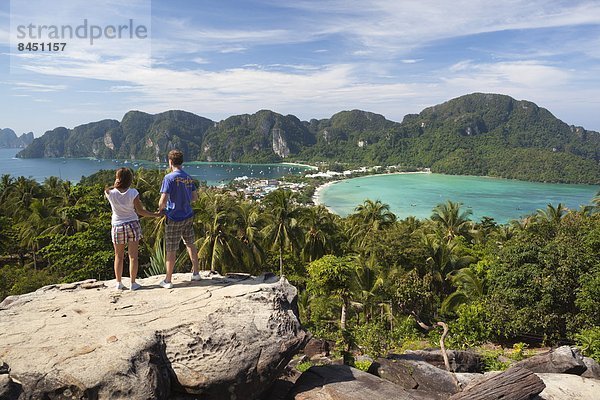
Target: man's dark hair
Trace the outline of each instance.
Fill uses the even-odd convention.
[[[183,163],[183,154],[184,153],[179,150],[171,150],[168,154],[168,159],[172,161],[173,165],[177,166],[181,166]]]

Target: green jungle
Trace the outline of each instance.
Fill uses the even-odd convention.
[[[410,348],[436,346],[442,332],[420,330],[414,317],[429,323],[444,321],[449,327],[447,347],[461,349],[493,344],[522,350],[528,346],[578,343],[583,353],[600,361],[600,192],[588,207],[569,211],[561,204],[551,204],[522,220],[499,225],[489,218],[472,222],[469,211],[449,200],[436,206],[428,219],[397,219],[386,204],[368,200],[357,206],[352,214],[342,219],[320,206],[311,206],[294,192],[278,189],[259,202],[233,195],[226,189],[201,187],[199,200],[194,203],[195,223],[201,268],[222,273],[234,272],[282,274],[299,289],[298,305],[302,322],[315,336],[335,341],[337,351],[351,359],[351,354],[378,355]],[[52,177],[40,183],[28,178],[3,175],[0,180],[0,298],[30,292],[45,285],[89,279],[112,280],[114,252],[110,240],[111,211],[102,190],[114,180],[114,171],[102,171],[75,184]],[[140,276],[152,276],[164,272],[163,219],[142,218],[144,238],[140,247]],[[142,202],[149,211],[157,207],[163,172],[139,169],[131,186],[139,190]],[[189,260],[182,251],[175,270],[189,273]]]
[[[162,161],[170,149],[179,148],[192,161],[259,163],[290,161],[312,164],[338,162],[351,166],[399,165],[414,168],[430,168],[432,172],[456,175],[475,175],[544,182],[594,184],[600,184],[600,133],[564,123],[547,110],[529,101],[518,101],[506,95],[473,93],[425,109],[418,114],[407,114],[400,123],[389,120],[382,115],[359,110],[343,111],[325,119],[302,121],[293,115],[283,115],[265,109],[252,114],[235,115],[218,122],[188,112],[173,110],[153,115],[137,111],[127,112],[121,121],[104,120],[81,125],[71,129],[60,127],[45,133],[16,155],[21,158],[93,157],[98,158]]]

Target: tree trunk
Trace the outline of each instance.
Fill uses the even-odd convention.
[[[440,345],[441,351],[447,371],[451,373],[454,381],[457,387],[460,388],[461,386],[456,376],[452,370],[450,366],[449,361],[445,347],[445,339],[448,332],[448,328],[446,323],[440,321],[436,323],[436,325],[442,327],[444,331],[440,339]],[[415,312],[411,312],[416,321],[418,325],[422,327],[423,329],[430,330],[434,328],[434,326],[429,326],[423,323],[420,319]]]
[[[37,270],[37,265],[36,248],[37,247],[34,243],[34,246],[32,248],[33,264],[34,270]]]
[[[445,339],[448,333],[448,327],[446,323],[439,321],[441,322],[437,322],[437,325],[442,327],[443,329],[443,333],[440,339],[440,345],[441,351],[446,369],[450,372],[454,372],[451,369],[445,346]]]
[[[280,270],[280,278],[284,276],[283,269],[283,247],[281,244],[279,247],[279,252]]]
[[[347,308],[347,300],[344,298],[342,301],[341,316],[340,323],[340,327],[342,331],[346,330],[346,326]]]
[[[513,367],[497,375],[494,375],[483,379],[470,386],[464,391],[451,396],[449,400],[494,400],[498,399],[507,400],[523,400],[533,398],[544,390],[545,386],[542,380],[533,373],[525,368]]]
[[[211,264],[210,269],[211,267],[211,272],[214,272],[215,270],[215,258],[216,260],[215,253],[216,245],[214,242],[213,244],[211,258]]]

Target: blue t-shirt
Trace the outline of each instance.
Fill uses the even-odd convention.
[[[191,206],[192,192],[196,190],[195,184],[191,176],[182,170],[176,170],[164,176],[160,192],[169,194],[165,214],[170,220],[177,221],[182,221],[193,216],[193,211]]]

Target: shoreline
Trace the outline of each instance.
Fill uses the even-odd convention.
[[[348,180],[352,179],[374,177],[374,176],[391,175],[417,174],[431,174],[430,170],[425,171],[418,171],[402,172],[398,172],[378,174],[372,174],[368,175],[349,178],[332,180],[325,183],[316,187],[311,199],[315,206],[323,205],[327,210],[335,214],[337,213],[322,201],[321,197],[322,191],[331,186],[339,182]]]
[[[305,167],[312,170],[318,170],[318,167],[312,165],[296,163],[292,162],[283,162],[277,164],[284,165],[288,165],[301,167]]]
[[[332,180],[334,181],[329,181],[323,184],[316,187],[312,197],[312,201],[316,207],[320,205],[324,206],[329,212],[336,214],[334,210],[321,201],[321,192],[328,187],[331,186],[336,183],[342,181],[340,180]]]

